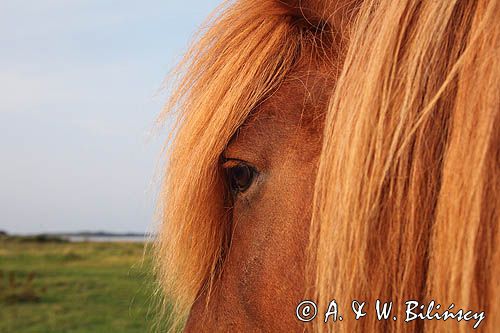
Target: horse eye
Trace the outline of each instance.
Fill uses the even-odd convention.
[[[227,169],[227,175],[229,186],[231,190],[234,194],[245,192],[249,188],[253,181],[255,176],[255,169],[252,167],[245,164],[238,164],[238,165],[231,167]]]

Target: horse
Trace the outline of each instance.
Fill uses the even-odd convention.
[[[419,332],[466,331],[473,327],[467,321],[405,320],[405,301],[414,300],[479,311],[487,315],[479,330],[494,332],[499,324],[500,239],[498,230],[500,203],[500,1],[332,0],[239,0],[223,3],[209,18],[174,73],[175,88],[162,113],[176,118],[168,144],[165,171],[160,197],[161,224],[155,250],[158,285],[165,298],[164,309],[171,314],[172,330],[191,332]],[[373,312],[377,301],[392,301],[392,317],[381,321]],[[356,319],[350,307],[366,301],[365,316]],[[338,311],[337,321],[325,314],[333,303]],[[315,304],[304,311],[298,306],[305,301]],[[312,313],[317,319],[298,318]]]

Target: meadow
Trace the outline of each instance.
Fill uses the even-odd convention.
[[[54,240],[16,239],[0,238],[0,333],[91,332],[152,332],[157,331],[156,301],[153,297],[154,286],[151,271],[151,261],[143,243],[123,243],[113,242],[105,243],[83,242],[73,243]]]

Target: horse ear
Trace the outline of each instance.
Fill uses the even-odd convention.
[[[344,29],[351,20],[356,10],[361,4],[362,0],[278,0],[292,10],[292,15],[299,17],[303,17],[305,20],[314,25],[319,25],[327,23],[334,29],[338,31],[343,31]]]

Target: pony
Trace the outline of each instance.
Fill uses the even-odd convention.
[[[167,149],[168,159],[160,196],[161,225],[155,248],[159,288],[165,296],[164,310],[171,314],[172,331],[183,328],[185,332],[364,332],[416,332],[467,331],[472,327],[468,322],[427,320],[405,322],[405,300],[434,301],[486,313],[486,319],[478,329],[492,333],[500,324],[500,241],[498,227],[500,208],[500,0],[457,0],[435,1],[399,0],[238,0],[223,3],[209,18],[175,72],[175,88],[162,114],[176,116]],[[350,314],[352,300],[366,301],[371,309],[377,300],[392,301],[395,320],[380,320],[372,313],[356,321]],[[306,323],[296,318],[297,305],[304,300],[314,300],[321,315]],[[344,320],[325,323],[323,314],[333,298]]]

